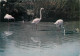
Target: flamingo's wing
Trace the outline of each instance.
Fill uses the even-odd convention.
[[[35,24],[39,23],[40,19],[38,18],[34,19],[31,23],[35,23]]]
[[[4,19],[14,19],[14,17],[10,15],[6,14],[4,17]]]

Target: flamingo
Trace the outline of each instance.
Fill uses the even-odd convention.
[[[63,20],[61,19],[59,19],[53,24],[57,25],[55,26],[60,29],[60,28],[64,28],[63,25]]]
[[[72,34],[79,33],[79,29],[77,28],[73,31],[70,30],[66,31],[64,26],[63,25],[63,20],[62,19],[58,19],[54,24],[56,25],[56,27],[60,28],[58,29],[62,28],[65,36],[65,34]]]
[[[59,30],[62,28],[64,29],[64,36],[65,34],[65,28],[63,26],[63,20],[61,19],[59,19],[54,23]]]
[[[40,11],[40,18],[36,18],[30,23],[36,24],[36,25],[41,21],[42,17],[41,11],[45,8],[41,8]]]
[[[8,31],[4,31],[4,34],[7,36],[12,35],[14,33],[11,31],[9,31],[9,19],[13,19],[15,18],[11,15],[7,14],[4,16],[4,19],[8,19]]]

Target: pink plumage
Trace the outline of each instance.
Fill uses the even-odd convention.
[[[31,22],[36,24],[40,22],[40,18],[36,18]]]
[[[40,11],[40,18],[36,18],[30,23],[38,24],[42,18],[42,16],[41,11],[45,8],[41,8]]]
[[[58,20],[54,23],[56,26],[57,27],[63,27],[63,21],[64,20],[60,19]]]
[[[7,14],[4,16],[4,19],[13,19],[15,18],[11,15]]]

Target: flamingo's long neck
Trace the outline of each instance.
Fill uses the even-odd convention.
[[[42,19],[42,15],[41,12],[42,10],[40,8],[40,19]]]

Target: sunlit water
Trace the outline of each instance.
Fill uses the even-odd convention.
[[[9,24],[6,22],[1,22],[0,25],[0,56],[80,56],[80,32],[78,33],[68,34],[64,35],[63,32],[63,30],[59,31],[55,26],[53,23],[55,22],[40,22],[37,26],[37,27],[29,22],[25,22],[24,24],[20,22],[10,22]],[[79,28],[80,30],[79,21],[77,22],[66,22],[65,21],[64,26],[67,32],[67,30],[73,31],[76,29],[74,28]]]

